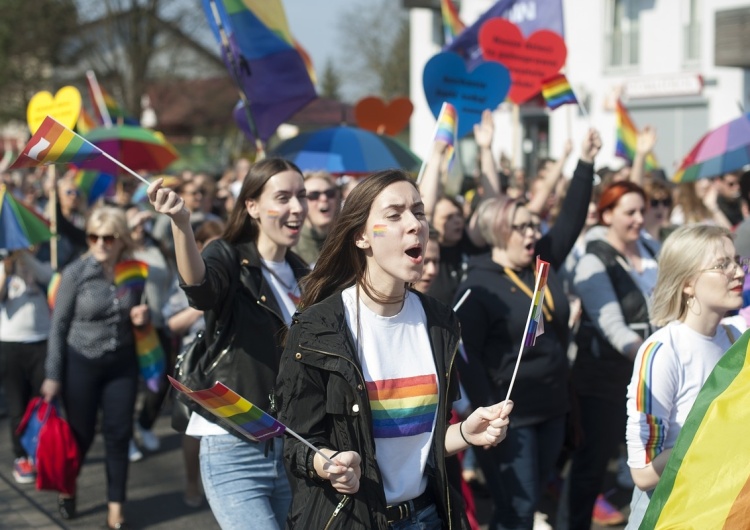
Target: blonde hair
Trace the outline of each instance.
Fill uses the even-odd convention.
[[[483,201],[479,206],[477,210],[477,224],[484,241],[501,250],[505,248],[512,229],[513,220],[518,209],[526,206],[525,201],[504,196],[499,198],[494,198]]]
[[[660,252],[656,286],[653,292],[651,322],[657,326],[663,326],[672,321],[680,319],[686,314],[688,297],[684,292],[685,287],[704,265],[707,256],[711,254],[714,248],[720,246],[723,238],[732,239],[732,235],[726,228],[710,225],[687,225],[679,228],[667,237]]]
[[[131,236],[125,212],[120,208],[109,206],[100,206],[93,209],[88,216],[86,223],[86,232],[98,231],[103,229],[109,231],[119,239],[123,244],[123,249],[115,261],[131,258],[136,246]],[[90,249],[86,254],[90,254]]]
[[[303,178],[305,182],[309,180],[316,179],[324,180],[331,186],[336,186],[335,180],[329,172],[322,170],[316,171],[303,171]]]

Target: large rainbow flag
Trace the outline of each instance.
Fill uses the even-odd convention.
[[[622,101],[618,100],[616,107],[616,116],[617,134],[616,155],[627,160],[631,165],[635,157],[637,142],[637,135],[638,131],[627,110]],[[645,169],[650,170],[655,169],[660,167],[656,159],[652,153],[648,153],[645,162]]]
[[[250,102],[250,108],[260,140],[266,141],[273,135],[278,126],[317,97],[311,65],[309,58],[292,36],[281,0],[202,0],[209,23],[222,50],[222,55],[230,73]],[[223,27],[229,41],[229,50],[224,49],[211,6],[216,6]],[[239,122],[245,114],[240,113]]]
[[[658,485],[654,492],[640,529],[660,529],[686,530],[725,529],[729,530],[750,528],[750,331],[747,331],[727,352],[714,369],[701,390],[683,426]]]
[[[101,150],[51,117],[47,116],[14,162],[8,168],[13,169],[35,167],[45,165],[71,163],[78,163],[102,156]]]
[[[257,441],[262,441],[282,435],[287,429],[283,424],[220,382],[216,382],[213,387],[205,390],[193,390],[183,385],[169,376],[169,380],[174,387],[213,415],[224,421],[225,424],[252,440]]]

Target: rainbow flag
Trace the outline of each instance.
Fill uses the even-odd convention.
[[[47,116],[18,157],[8,168],[13,169],[35,167],[45,165],[71,163],[78,163],[102,156],[101,150],[51,117]]]
[[[370,382],[366,382],[372,415],[374,438],[394,438],[410,436],[431,432],[435,419],[438,402],[438,391],[437,380],[434,374]]]
[[[262,441],[282,435],[287,429],[283,424],[220,382],[216,382],[213,387],[205,390],[193,391],[172,378],[168,377],[172,385],[179,391],[183,393],[213,415],[222,420],[226,424],[253,441]]]
[[[89,207],[109,190],[111,189],[115,181],[115,176],[110,174],[102,173],[96,170],[78,170],[74,176],[74,182],[77,188],[86,198]]]
[[[82,135],[85,135],[93,129],[99,126],[95,119],[82,107],[77,122],[76,128],[76,132]]]
[[[150,323],[140,327],[133,326],[133,330],[135,339],[137,358],[141,374],[145,381],[147,386],[152,392],[158,393],[164,373],[166,368],[165,363],[165,356],[157,331]]]
[[[459,19],[458,12],[452,0],[441,0],[441,9],[444,34],[445,44],[450,44],[465,28],[465,24]]]
[[[667,465],[653,494],[640,529],[731,529],[750,528],[750,461],[748,447],[750,436],[750,331],[747,331],[725,354],[716,366],[699,393],[673,448]]]
[[[449,160],[449,164],[453,163],[455,152],[455,147],[457,135],[458,119],[457,111],[453,105],[447,102],[443,102],[437,121],[435,141],[442,141],[448,144],[447,155]]]
[[[616,109],[617,140],[616,149],[616,155],[627,160],[632,164],[636,153],[637,137],[637,130],[627,110],[620,100],[618,99]],[[645,170],[651,170],[660,167],[653,154],[649,153],[646,158],[645,163]]]
[[[565,75],[560,73],[543,82],[542,87],[542,94],[548,107],[553,110],[564,104],[579,104],[575,95]]]
[[[281,0],[203,0],[203,7],[215,37],[222,49],[222,56],[231,75],[250,102],[250,109],[259,138],[265,142],[273,135],[278,126],[317,97],[314,84],[314,73],[308,56],[292,36]],[[216,7],[223,27],[229,41],[229,49],[225,49],[211,7],[213,3]],[[234,113],[241,126],[247,126],[247,118],[244,112]]]
[[[137,125],[138,121],[127,114],[125,110],[119,105],[115,98],[104,89],[97,81],[95,75],[91,75],[87,77],[87,82],[89,95],[95,115],[99,125],[110,123],[122,123],[132,125]],[[97,89],[101,95],[105,107],[103,110],[98,103],[96,93]],[[108,114],[109,120],[102,114],[104,111]]]
[[[114,270],[114,282],[117,287],[120,294],[125,290],[133,291],[140,297],[145,287],[145,283],[148,276],[148,266],[145,262],[137,260],[125,260],[116,264]]]
[[[550,265],[550,263],[542,260],[537,256],[536,269],[536,285],[533,293],[531,318],[524,339],[524,347],[529,347],[534,345],[537,337],[544,333],[544,320],[543,311],[544,297]]]
[[[60,286],[61,276],[60,272],[54,272],[51,278],[47,288],[47,299],[50,310],[54,309],[56,302],[57,293]]]

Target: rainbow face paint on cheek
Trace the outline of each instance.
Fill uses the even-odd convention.
[[[275,219],[279,217],[279,211],[275,210],[268,210],[267,212],[267,216],[272,219]]]
[[[373,230],[373,236],[376,237],[383,237],[386,235],[387,227],[386,225],[374,225]]]

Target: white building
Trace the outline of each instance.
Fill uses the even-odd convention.
[[[573,158],[585,130],[591,125],[600,131],[604,144],[596,165],[622,166],[622,160],[615,157],[616,133],[614,102],[620,93],[638,129],[651,124],[657,131],[656,157],[669,176],[695,143],[705,132],[750,110],[750,3],[746,0],[563,0],[566,45],[568,52],[565,72],[579,99],[589,112],[585,115],[571,104],[553,111],[528,105],[520,107],[521,126],[514,128],[509,104],[503,104],[496,111],[496,153],[503,152],[530,172],[537,157],[558,156],[566,139],[571,135],[575,146]],[[435,121],[427,105],[422,84],[422,73],[425,63],[442,48],[442,30],[438,0],[402,0],[406,7],[421,5],[410,10],[411,36],[411,97],[415,108],[411,122],[411,147],[420,156],[426,155]],[[463,0],[460,4],[460,18],[468,26],[493,4],[495,0]],[[519,0],[516,13],[528,17],[536,16],[536,0]],[[462,148],[464,168],[470,167],[470,155]]]

